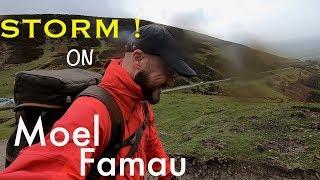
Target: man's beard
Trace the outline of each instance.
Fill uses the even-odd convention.
[[[148,73],[147,72],[143,70],[143,71],[138,72],[134,80],[141,88],[145,99],[146,100],[152,104],[155,104],[159,102],[160,100],[160,96],[158,92],[157,94],[157,88],[155,87],[150,87],[149,85],[150,81],[149,83]]]

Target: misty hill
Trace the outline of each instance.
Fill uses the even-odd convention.
[[[1,22],[5,19],[14,19],[20,22],[23,19],[41,19],[41,24],[35,24],[35,39],[26,38],[30,28],[25,24],[19,23],[20,35],[14,39],[8,39],[0,38],[0,63],[3,67],[8,64],[17,64],[26,63],[41,59],[49,62],[39,68],[45,69],[55,69],[68,68],[66,61],[66,54],[71,49],[94,49],[95,62],[92,66],[83,68],[89,68],[99,70],[107,58],[123,56],[125,41],[129,34],[135,31],[135,23],[133,19],[119,19],[119,23],[120,39],[105,38],[101,39],[92,38],[88,39],[82,38],[70,39],[71,29],[71,19],[86,19],[90,21],[92,27],[87,31],[92,36],[95,32],[95,21],[98,17],[71,15],[54,15],[49,14],[45,15],[13,15],[0,17]],[[251,73],[264,71],[288,66],[296,61],[277,56],[241,45],[194,32],[173,27],[168,27],[170,31],[174,34],[183,48],[184,53],[189,57],[188,64],[198,72],[199,76],[193,81],[201,81],[214,80],[232,76],[237,76],[243,73]],[[47,38],[44,34],[43,29],[44,23],[52,19],[59,19],[66,23],[67,27],[66,35],[62,38],[57,39]],[[50,27],[50,31],[60,32],[61,27],[59,25]],[[111,23],[111,18],[102,18],[107,26]],[[153,22],[141,20],[140,26],[148,24]],[[188,83],[184,79],[180,83]]]
[[[298,39],[294,39],[290,40],[267,43],[266,45],[270,52],[274,52],[276,54],[286,57],[294,58],[298,58],[304,60],[316,59],[320,59],[320,37],[312,37],[314,38]]]

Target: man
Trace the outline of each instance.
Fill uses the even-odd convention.
[[[166,158],[166,176],[158,178],[161,179],[170,179],[172,176],[170,172],[169,159],[162,145],[158,136],[154,121],[154,115],[150,104],[155,104],[159,102],[160,98],[161,89],[173,83],[173,73],[176,72],[181,75],[188,77],[197,75],[183,60],[183,58],[180,54],[173,35],[163,26],[152,24],[139,28],[140,38],[136,39],[133,34],[130,38],[126,46],[126,52],[124,58],[118,59],[114,59],[106,67],[105,74],[99,86],[110,92],[113,96],[119,106],[124,118],[124,140],[136,131],[144,121],[144,116],[143,101],[147,100],[149,103],[148,107],[150,115],[148,121],[147,126],[141,139],[137,151],[132,158],[143,158],[145,168],[148,161],[153,158]],[[31,179],[84,179],[80,174],[80,148],[73,143],[71,136],[67,145],[62,147],[57,147],[53,145],[48,136],[46,136],[46,146],[41,146],[37,144],[23,150],[14,162],[0,175],[0,179],[22,179],[26,180]],[[79,127],[89,128],[92,138],[86,148],[95,148],[94,153],[86,153],[86,158],[91,157],[95,159],[101,155],[110,140],[111,123],[109,114],[104,104],[94,97],[78,97],[61,119],[56,122],[53,128],[58,127],[63,127],[72,132]],[[99,134],[100,146],[95,147],[93,143],[93,118],[94,114],[99,114],[100,119],[99,124]],[[125,165],[125,172],[124,176],[117,175],[116,179],[143,179],[139,174],[139,166],[135,166],[135,171],[134,176],[129,176],[129,167]],[[130,147],[125,147],[119,150],[117,157],[117,161],[127,155]],[[63,134],[57,134],[55,139],[59,141],[63,139]],[[88,173],[92,164],[86,163],[86,174]],[[159,164],[155,164],[153,168],[156,172],[160,167]]]

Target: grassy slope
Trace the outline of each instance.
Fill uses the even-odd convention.
[[[318,137],[320,132],[310,128],[312,123],[319,122],[320,113],[307,113],[306,117],[297,117],[296,115],[301,109],[292,108],[293,106],[320,107],[320,104],[296,102],[283,94],[282,89],[290,84],[309,76],[311,72],[297,68],[287,68],[285,69],[250,75],[251,76],[215,84],[221,89],[222,96],[207,96],[198,94],[180,93],[165,94],[162,97],[161,103],[155,107],[159,127],[162,132],[161,135],[170,153],[183,153],[191,155],[195,154],[201,157],[219,157],[263,161],[274,159],[280,164],[291,167],[316,168],[320,168],[320,163],[315,157],[320,150]],[[286,153],[274,150],[259,152],[258,147],[273,140],[282,141],[286,139],[293,139],[302,140],[307,148],[306,152],[300,153]],[[227,146],[223,148],[209,148],[204,145],[203,140],[213,140]],[[198,86],[197,89],[206,89],[209,85]],[[181,92],[188,92],[191,90],[182,90]]]
[[[316,168],[320,168],[320,162],[313,157],[320,151],[319,142],[320,144],[319,133],[320,132],[309,128],[311,123],[317,121],[317,117],[312,116],[302,119],[295,117],[290,117],[296,110],[291,107],[296,105],[316,107],[320,107],[320,104],[305,104],[297,102],[291,102],[281,103],[273,101],[260,99],[251,99],[245,102],[235,98],[222,96],[209,96],[179,93],[173,94],[164,94],[160,104],[155,107],[156,116],[158,125],[161,132],[160,134],[167,148],[170,153],[181,153],[203,157],[219,157],[252,160],[264,161],[269,157],[273,157],[281,164],[293,167]],[[287,138],[303,140],[308,148],[306,152],[293,155],[288,155],[275,151],[270,151],[258,152],[257,146],[268,141]],[[202,141],[207,139],[213,139],[227,144],[227,147],[220,149],[211,149],[204,146]],[[245,128],[244,132],[237,132],[229,130],[238,128]],[[303,132],[297,132],[293,130],[297,128],[302,128]]]
[[[290,84],[300,80],[306,79],[311,73],[305,70],[297,68],[290,68],[286,69],[283,69],[271,71],[263,73],[255,74],[251,75],[248,77],[238,79],[231,81],[225,82],[221,82],[216,84],[221,88],[223,92],[222,94],[225,95],[237,97],[258,98],[268,99],[270,100],[287,101],[290,99],[284,95],[282,91]]]
[[[15,120],[14,119],[14,112],[11,110],[7,110],[3,111],[0,111],[0,123],[1,121],[0,128],[0,139],[7,139],[9,137],[13,130],[13,128],[12,124],[13,124]]]

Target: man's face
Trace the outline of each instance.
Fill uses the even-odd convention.
[[[165,61],[158,56],[142,53],[141,57],[140,58],[141,67],[137,72],[135,76],[134,80],[141,88],[145,98],[147,100],[152,104],[154,104],[158,103],[160,99],[161,89],[166,87],[170,85],[171,87],[173,84],[173,71],[166,65]]]

